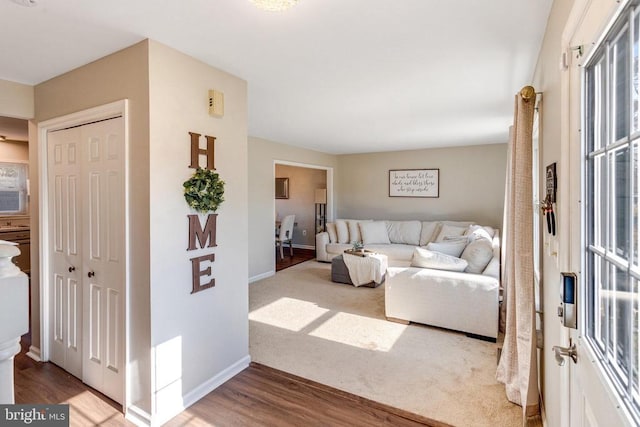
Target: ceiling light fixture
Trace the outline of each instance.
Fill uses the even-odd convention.
[[[300,0],[250,0],[255,6],[261,9],[272,12],[281,12],[291,8],[297,4]]]

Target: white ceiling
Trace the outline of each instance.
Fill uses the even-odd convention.
[[[543,36],[552,0],[301,0],[297,6],[284,13],[261,12],[247,0],[37,0],[38,6],[27,8],[8,0],[0,0],[0,58],[0,78],[33,85],[150,37],[248,81],[249,135],[332,153],[350,153],[506,142],[512,117],[513,95],[523,86],[530,83]]]

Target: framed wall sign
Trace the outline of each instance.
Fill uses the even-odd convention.
[[[439,169],[402,169],[400,170],[389,170],[389,197],[414,197],[435,198],[439,198]]]

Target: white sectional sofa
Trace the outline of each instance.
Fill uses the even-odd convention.
[[[330,262],[332,258],[343,253],[345,249],[352,247],[354,241],[362,242],[365,248],[387,255],[389,259],[385,288],[385,315],[389,320],[420,323],[465,332],[470,335],[496,340],[498,333],[498,323],[500,284],[500,240],[498,230],[473,224],[469,221],[393,221],[338,220],[327,225],[328,231],[316,235],[316,251],[318,261]]]

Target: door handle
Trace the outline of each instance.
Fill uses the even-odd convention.
[[[570,347],[555,346],[551,349],[555,352],[555,357],[556,361],[559,366],[563,366],[566,361],[565,357],[569,357],[575,363],[577,363],[577,349],[575,343],[572,345],[570,340]]]
[[[70,266],[68,269],[69,273],[73,272],[77,269],[73,266]]]
[[[93,271],[89,271],[88,273],[88,277],[91,278],[95,276],[95,273]]]

